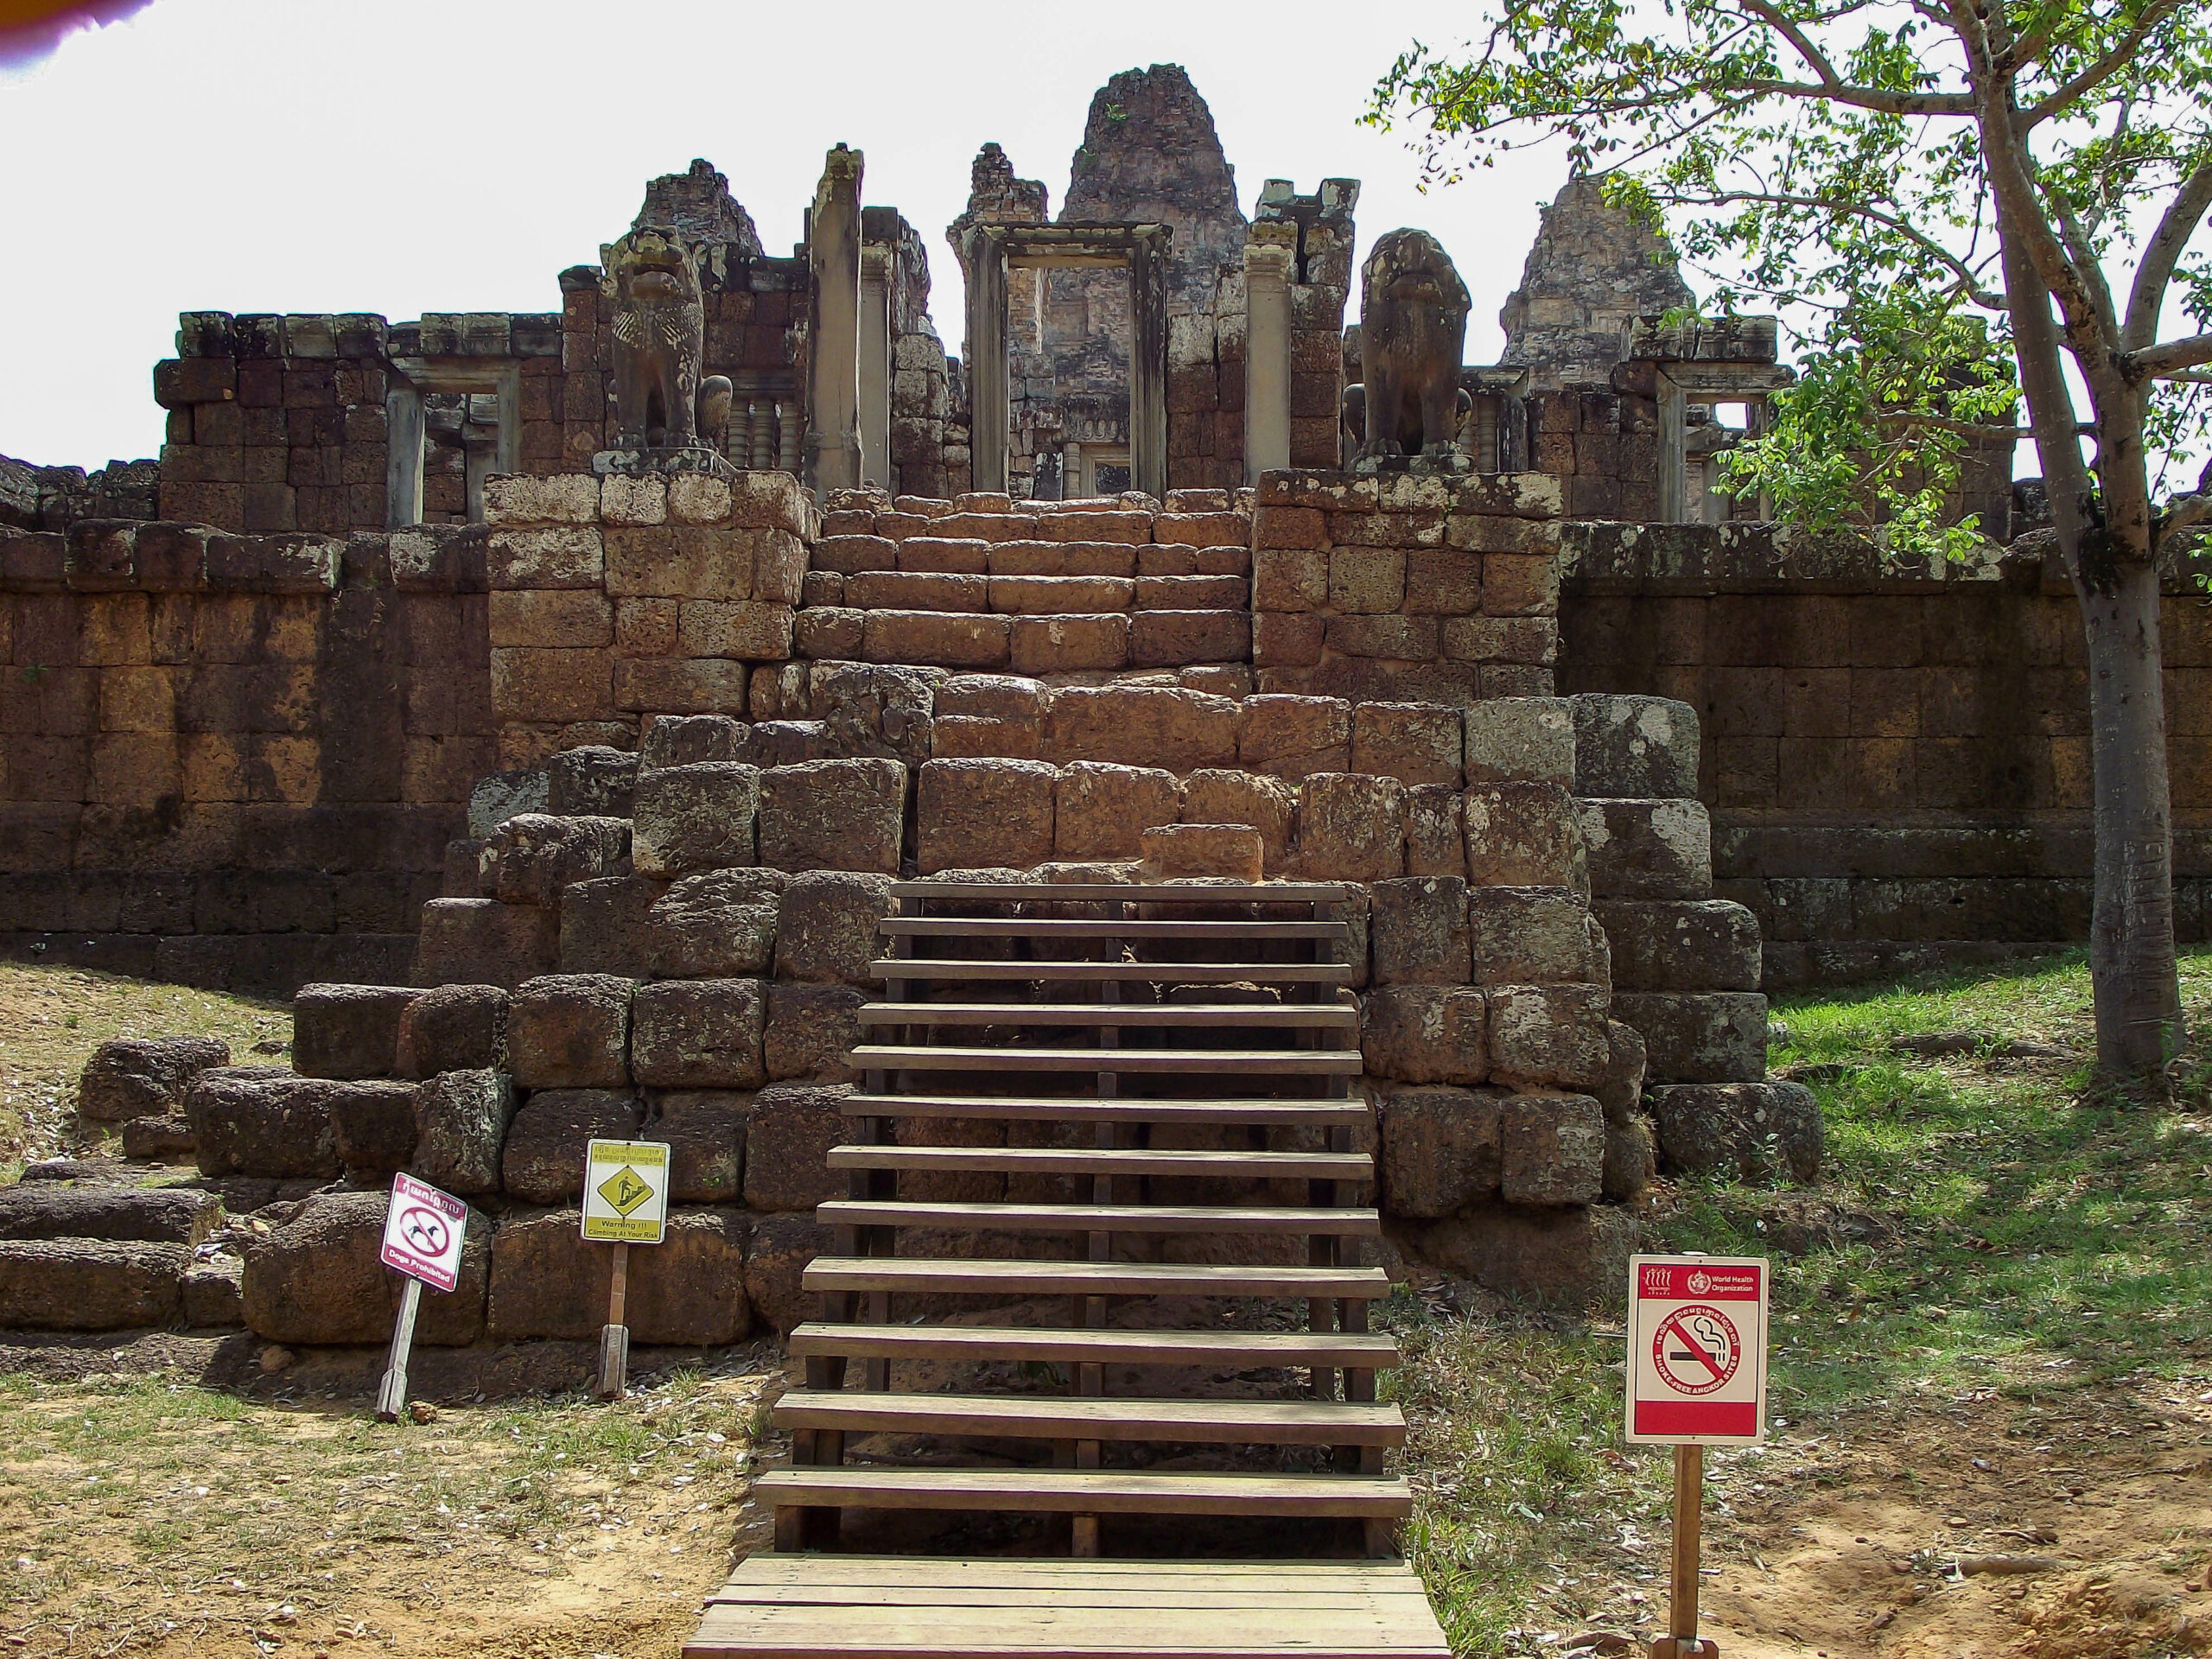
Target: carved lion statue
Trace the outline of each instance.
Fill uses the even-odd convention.
[[[612,363],[617,431],[610,435],[611,449],[690,448],[700,443],[700,369],[703,348],[704,321],[697,252],[689,243],[663,229],[647,226],[633,230],[602,251],[602,289],[612,302]],[[727,381],[721,385],[722,412],[727,416]]]
[[[1456,468],[1455,439],[1471,402],[1458,384],[1471,297],[1448,256],[1433,236],[1414,229],[1397,229],[1378,238],[1363,265],[1360,336],[1363,380],[1346,395],[1348,423],[1356,423],[1361,435],[1356,461],[1415,455]]]

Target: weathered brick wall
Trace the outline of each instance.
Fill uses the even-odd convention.
[[[1563,690],[1650,693],[1690,702],[1703,720],[1699,792],[1713,811],[1716,890],[1759,915],[1770,988],[1942,961],[1987,961],[2087,937],[2091,907],[2090,761],[2082,630],[2075,598],[2055,567],[2031,555],[1940,568],[1896,566],[1856,538],[1797,537],[1767,524],[1722,527],[1593,524],[1568,526],[1560,674]],[[2204,938],[2212,880],[2212,602],[2177,575],[2164,601],[2165,701],[2175,827],[2177,923],[2184,939]]]
[[[84,520],[60,533],[0,533],[0,950],[189,983],[286,994],[304,978],[404,975],[422,901],[436,893],[446,842],[461,831],[470,786],[497,760],[488,702],[481,532],[428,527],[389,537],[237,536],[174,523]]]

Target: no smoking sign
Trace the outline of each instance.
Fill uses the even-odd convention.
[[[1768,1279],[1764,1259],[1639,1255],[1631,1259],[1627,1440],[1697,1445],[1755,1442],[1764,1438]]]

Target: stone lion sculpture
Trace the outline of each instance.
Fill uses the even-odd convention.
[[[1458,384],[1471,297],[1447,254],[1429,233],[1409,228],[1393,231],[1378,238],[1363,265],[1360,334],[1362,384],[1345,393],[1347,423],[1360,435],[1354,462],[1416,456],[1458,471],[1466,462],[1455,447],[1459,429],[1472,403]]]
[[[666,229],[644,226],[602,250],[602,289],[612,302],[612,363],[616,425],[609,447],[615,450],[675,449],[699,447],[702,432],[717,438],[728,416],[732,387],[723,376],[700,380],[705,323],[696,248]]]

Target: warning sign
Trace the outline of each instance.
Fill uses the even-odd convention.
[[[464,1202],[403,1173],[395,1177],[380,1254],[383,1263],[442,1292],[451,1293],[457,1287],[468,1209]]]
[[[1627,1440],[1685,1444],[1757,1442],[1764,1438],[1768,1264],[1763,1258],[1637,1255],[1630,1260]]]
[[[664,1238],[669,1183],[671,1147],[666,1144],[594,1140],[588,1143],[582,1225],[582,1236],[588,1241],[656,1244]]]

